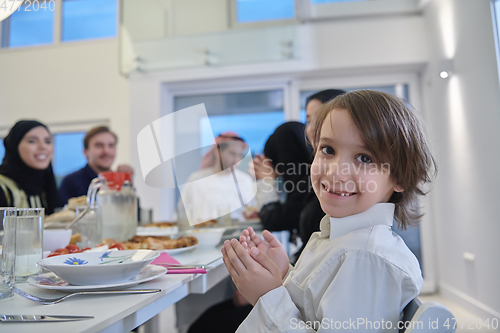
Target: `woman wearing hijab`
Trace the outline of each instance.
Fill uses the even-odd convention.
[[[37,121],[31,120],[20,120],[13,126],[4,140],[5,154],[3,161],[0,167],[0,207],[32,208],[45,208],[45,215],[53,214],[55,208],[60,206],[55,180],[51,164],[53,153],[53,144],[51,135],[45,125]]]

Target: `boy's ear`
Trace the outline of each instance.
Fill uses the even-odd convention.
[[[394,185],[394,191],[397,192],[402,192],[405,190],[400,186],[398,185]]]

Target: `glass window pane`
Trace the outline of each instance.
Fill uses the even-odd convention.
[[[60,133],[54,134],[54,147],[53,168],[58,186],[64,177],[65,176],[85,166],[87,161],[83,152],[84,147],[83,142],[86,132],[72,132],[70,133]]]
[[[53,42],[53,28],[54,12],[48,8],[44,9],[39,7],[22,5],[20,9],[12,14],[3,27],[8,24],[8,41],[5,46],[11,47],[15,47],[36,45],[49,44]],[[33,9],[38,8],[37,11]]]
[[[233,131],[239,134],[245,141],[249,145],[252,155],[263,153],[265,142],[278,126],[284,123],[284,114],[281,110],[277,112],[244,114],[219,115],[202,118],[200,122],[201,133],[209,133],[210,125],[215,136],[227,131]],[[211,138],[202,136],[200,142],[202,147],[210,146]]]
[[[117,0],[64,0],[62,14],[62,40],[67,41],[98,38],[115,37],[117,33]]]
[[[293,0],[236,0],[236,14],[238,23],[246,23],[253,22],[277,20],[294,19],[295,17],[295,1]]]
[[[276,127],[284,122],[283,101],[283,92],[280,88],[274,90],[232,93],[219,93],[203,95],[199,95],[179,96],[175,97],[175,110],[180,110],[195,105],[203,103],[207,111],[208,117],[199,119],[200,133],[199,141],[202,147],[209,145],[211,133],[209,129],[211,125],[214,136],[217,136],[223,132],[228,131],[233,131],[239,134],[248,143],[252,153],[262,153],[265,142],[272,133]]]

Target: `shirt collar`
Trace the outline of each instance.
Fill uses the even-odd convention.
[[[394,212],[395,206],[393,203],[378,203],[367,210],[363,212],[341,218],[334,218],[327,215],[320,222],[321,238],[329,237],[332,240],[355,230],[370,227],[377,225],[386,225],[390,227],[393,225]]]

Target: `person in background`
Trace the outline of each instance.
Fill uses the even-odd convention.
[[[233,132],[224,132],[214,139],[216,143],[204,156],[201,162],[200,169],[190,175],[186,182],[185,186],[182,190],[182,199],[179,203],[179,207],[184,207],[193,210],[193,215],[197,222],[204,222],[219,217],[218,209],[225,207],[224,211],[231,212],[231,218],[237,220],[244,220],[243,214],[244,208],[240,199],[252,198],[254,194],[253,187],[254,182],[251,176],[244,172],[237,169],[237,165],[241,161],[248,146],[238,134]],[[236,177],[239,191],[238,195],[235,195],[235,177]],[[204,182],[197,182],[201,180]]]
[[[64,204],[71,198],[86,195],[91,181],[95,178],[102,172],[111,171],[111,167],[115,159],[117,142],[117,136],[107,126],[99,126],[88,131],[84,139],[84,153],[87,159],[87,165],[81,169],[73,173],[66,176],[62,181],[59,191],[61,199]],[[119,165],[115,171],[133,173],[133,169],[128,165]]]
[[[46,125],[34,120],[20,120],[12,127],[4,140],[5,154],[3,161],[0,167],[0,207],[35,208],[44,208],[46,215],[52,214],[56,207],[61,207],[51,162],[54,150],[52,137]]]
[[[305,247],[311,235],[315,232],[320,230],[320,221],[325,215],[324,211],[321,208],[319,200],[313,191],[309,191],[305,198],[305,204],[300,214],[299,221],[299,235],[302,241],[302,247],[294,255],[291,263],[295,263]],[[314,124],[316,111],[324,104],[338,96],[345,94],[345,91],[336,89],[330,89],[315,93],[306,99],[306,133],[308,142],[311,144],[315,142],[314,134],[315,130]]]
[[[306,143],[304,136],[305,128],[303,123],[292,121],[279,126],[266,142],[264,150],[264,156],[257,156],[253,159],[255,174],[258,183],[257,201],[261,207],[258,215],[264,228],[270,231],[278,231],[289,230],[292,235],[298,231],[299,223],[299,216],[304,206],[305,195],[309,192],[308,186],[309,172],[312,151]],[[277,180],[280,176],[283,183],[279,186]]]

